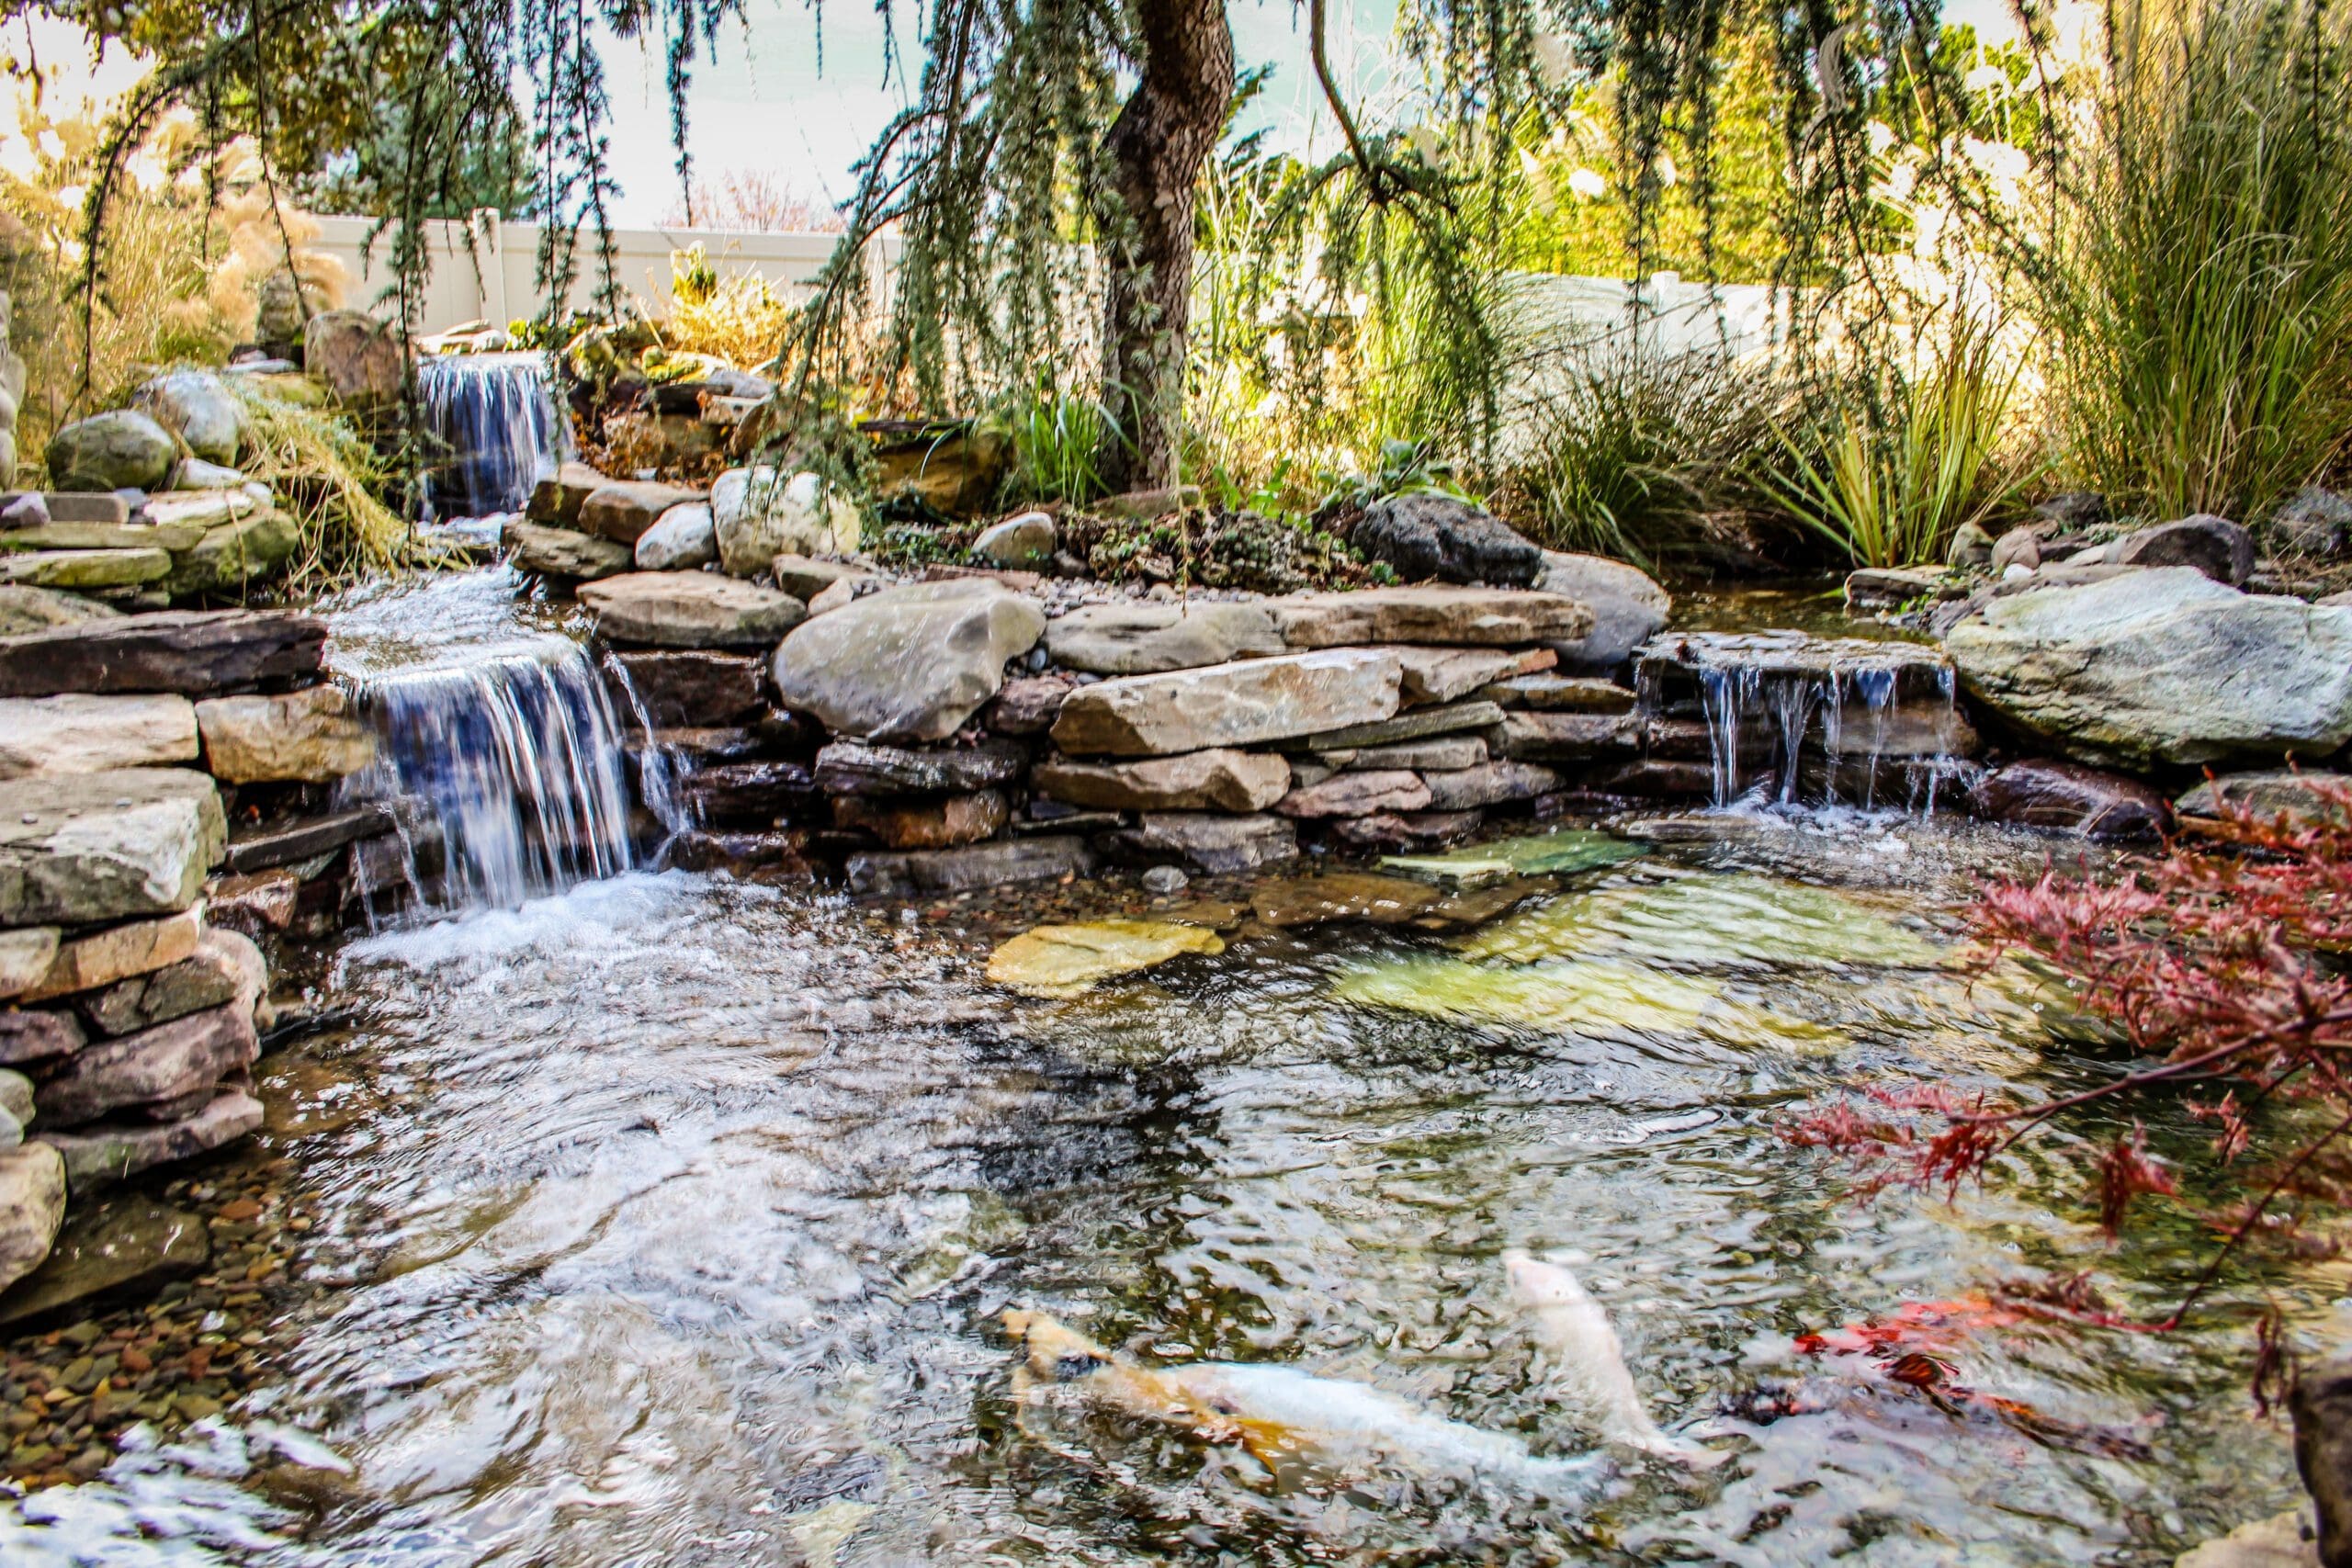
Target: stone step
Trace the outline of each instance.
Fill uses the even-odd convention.
[[[208,775],[181,769],[141,769],[10,781],[0,784],[0,926],[93,924],[180,912],[198,901],[207,872],[220,858],[226,840],[226,820],[217,787]]]
[[[0,697],[37,697],[69,693],[171,693],[202,697],[266,682],[314,682],[322,672],[327,626],[316,617],[285,611],[168,612],[109,618],[0,638]]]

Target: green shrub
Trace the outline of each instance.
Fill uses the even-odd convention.
[[[1883,417],[1871,418],[1869,399],[1857,388],[1840,412],[1815,430],[1779,438],[1786,469],[1770,479],[1791,514],[1866,567],[1894,567],[1940,561],[1953,532],[1993,513],[2014,494],[2019,482],[1998,460],[2002,432],[2019,379],[2017,363],[2003,365],[1997,329],[1984,319],[1964,314],[1955,319],[1948,339],[1930,366],[1899,379]]]
[[[1772,374],[1710,350],[1666,354],[1630,345],[1597,354],[1577,362],[1565,390],[1538,405],[1530,452],[1509,474],[1510,506],[1552,547],[1615,555],[1649,567],[1692,553],[1718,513],[1743,509],[1752,489],[1747,472],[1752,454],[1769,446],[1789,394]]]
[[[1042,375],[1035,382],[1001,399],[985,423],[1010,441],[1012,456],[1006,481],[1007,499],[1015,503],[1057,502],[1081,505],[1109,493],[1100,465],[1106,439],[1125,439],[1102,400],[1072,392]]]
[[[2056,242],[2031,273],[2052,344],[2054,409],[2071,467],[2128,510],[2167,518],[2202,510],[2249,520],[2344,459],[2352,433],[2352,21],[2327,0],[2191,0],[2187,12],[2132,4],[2114,7],[2109,71],[2094,99],[2098,119],[2089,145],[2066,175]]]

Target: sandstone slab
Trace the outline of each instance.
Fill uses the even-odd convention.
[[[288,612],[173,612],[95,620],[0,639],[0,696],[43,696],[69,693],[174,693],[198,697],[263,682],[313,678],[322,669],[328,627],[317,617]]]
[[[958,728],[1002,687],[1005,663],[1035,646],[1046,622],[1035,602],[984,579],[917,583],[875,593],[795,627],[774,658],[775,682],[788,705],[813,714],[837,735],[894,742],[942,741]]]
[[[611,480],[589,495],[582,504],[577,521],[581,531],[634,549],[637,544],[671,509],[704,500],[700,491],[655,481]]]
[[[1945,640],[1971,695],[2073,761],[2132,766],[2327,754],[2352,739],[2352,610],[2321,608],[2292,599],[2241,593],[2188,567],[2138,570],[2072,589],[2029,592],[1993,600],[1950,629]]]
[[[376,756],[374,735],[356,715],[350,695],[338,685],[322,684],[278,695],[244,695],[209,699],[196,705],[196,719],[202,737],[207,767],[216,777],[227,783],[288,782],[329,783],[367,768]]]
[[[1158,811],[1211,809],[1247,813],[1264,809],[1287,794],[1291,781],[1290,764],[1280,756],[1218,749],[1125,762],[1087,762],[1055,754],[1040,762],[1032,774],[1032,788],[1042,796],[1077,806],[1113,810]]]
[[[0,1300],[0,1326],[53,1320],[88,1303],[135,1296],[200,1270],[211,1256],[205,1221],[193,1213],[145,1200],[123,1200],[94,1214],[78,1214],[58,1233],[48,1260]]]
[[[1025,995],[1061,999],[1079,995],[1103,980],[1152,968],[1188,953],[1215,955],[1226,945],[1215,931],[1195,924],[1155,920],[1109,919],[1080,924],[1041,926],[1007,941],[991,954],[986,972],[989,982]]]
[[[1051,734],[1062,750],[1071,754],[1166,755],[1283,739],[1387,718],[1397,709],[1402,670],[1393,653],[1372,649],[1337,649],[1152,675],[1126,677],[1080,688],[1064,702]]]
[[[795,553],[783,553],[773,558],[769,568],[778,588],[806,602],[843,581],[854,581],[873,576],[872,568],[856,562],[820,559]]]
[[[1473,735],[1451,735],[1361,749],[1351,752],[1328,752],[1319,754],[1324,761],[1337,763],[1340,771],[1355,773],[1400,769],[1419,772],[1448,772],[1481,765],[1490,760],[1486,739]]]
[[[9,1066],[44,1061],[66,1055],[81,1048],[87,1037],[77,1019],[60,1010],[14,1009],[0,1012],[0,1065]]]
[[[985,721],[988,728],[1000,735],[1023,736],[1046,733],[1058,716],[1061,705],[1076,683],[1067,676],[1049,675],[1009,680],[988,708]]]
[[[1464,812],[1383,814],[1333,820],[1329,829],[1334,840],[1351,849],[1361,851],[1390,851],[1429,849],[1458,841],[1475,832],[1485,822],[1484,811],[1472,810]]]
[[[0,780],[42,773],[81,773],[193,761],[197,756],[196,710],[186,697],[169,694],[93,695],[74,694],[40,698],[0,698]]]
[[[786,593],[711,572],[639,571],[585,584],[579,591],[580,601],[595,615],[599,633],[615,642],[688,649],[771,647],[807,617],[805,604]]]
[[[1512,760],[1543,762],[1581,762],[1621,757],[1628,751],[1633,742],[1632,722],[1625,716],[1603,713],[1554,712],[1513,712],[1507,715],[1502,725],[1501,751]]]
[[[119,771],[66,777],[41,777],[0,783],[0,925],[83,924],[177,912],[196,902],[207,870],[220,858],[226,840],[225,818],[215,784],[205,774],[177,769]]]
[[[309,861],[354,842],[390,833],[399,823],[390,806],[379,802],[345,811],[273,824],[242,832],[229,841],[223,853],[223,867],[233,874],[249,874]]]
[[[1144,813],[1136,826],[1107,836],[1107,841],[1127,853],[1153,859],[1180,858],[1199,870],[1214,874],[1243,872],[1295,858],[1298,852],[1295,824],[1280,816],[1167,812]]]
[[[1378,813],[1418,811],[1431,807],[1431,790],[1418,773],[1403,770],[1384,771],[1338,773],[1314,784],[1290,790],[1272,808],[1283,816],[1294,818],[1354,817]]]
[[[87,1045],[38,1087],[35,1097],[44,1129],[71,1128],[126,1107],[168,1102],[217,1084],[223,1077],[250,1065],[259,1054],[251,1010],[231,1006],[218,1007],[119,1038]]]
[[[80,998],[78,1010],[98,1035],[112,1037],[130,1034],[212,1008],[223,1007],[243,997],[248,1015],[260,996],[266,976],[259,951],[248,937],[231,931],[209,930],[201,933],[194,953],[184,960],[92,992]]]
[[[68,592],[20,584],[0,584],[0,638],[96,620],[120,617],[120,612],[106,604]]]
[[[794,761],[772,760],[721,764],[701,768],[690,773],[682,783],[681,793],[708,820],[766,822],[806,804],[816,791],[806,766]]]
[[[40,926],[0,931],[0,999],[17,997],[40,980],[54,959],[60,942],[60,933],[54,927]]]
[[[1179,604],[1138,603],[1084,606],[1048,624],[1046,635],[1046,650],[1057,663],[1077,670],[1107,675],[1149,674],[1224,664],[1247,657],[1276,655],[1289,650],[1266,607],[1256,603],[1193,601]]]
[[[516,571],[566,580],[596,581],[631,571],[635,565],[633,547],[567,528],[549,527],[512,518],[502,526],[501,542]]]
[[[1548,768],[1517,761],[1501,761],[1471,769],[1427,775],[1428,807],[1439,811],[1454,811],[1480,808],[1512,801],[1528,800],[1560,787],[1559,774]]]
[[[22,1000],[32,1002],[111,985],[130,976],[142,976],[188,958],[196,952],[203,931],[201,908],[193,908],[160,918],[129,921],[61,941],[55,956],[42,976],[23,993]]]
[[[1010,814],[1005,795],[994,789],[933,798],[842,795],[832,801],[833,820],[838,828],[868,832],[893,850],[936,850],[974,843],[992,838],[1006,827]]]
[[[73,1130],[43,1132],[40,1141],[54,1147],[64,1161],[67,1179],[77,1192],[123,1179],[157,1165],[186,1159],[221,1147],[259,1129],[265,1116],[262,1104],[242,1089],[227,1089],[212,1098],[201,1110],[185,1119],[164,1123],[106,1123]]]
[[[1530,590],[1482,589],[1430,585],[1303,594],[1266,602],[1285,643],[1295,649],[1329,649],[1373,644],[1410,644],[1490,647],[1582,639],[1593,630],[1593,613],[1583,602],[1564,595]]]
[[[1386,649],[1398,657],[1402,670],[1402,697],[1407,705],[1449,703],[1491,682],[1514,675],[1534,673],[1550,667],[1557,657],[1547,649],[1522,653],[1479,648],[1396,647]]]
[[[918,749],[837,739],[817,752],[814,778],[819,788],[830,794],[882,795],[934,793],[965,793],[1004,785],[1018,779],[1027,762],[1026,750],[1014,743],[997,741],[971,747]]]
[[[266,931],[284,931],[289,928],[298,907],[302,883],[291,870],[280,868],[223,877],[215,885],[207,901],[207,919],[214,930],[238,933],[249,939],[258,939]]]
[[[1317,752],[1349,751],[1446,735],[1489,729],[1502,723],[1505,710],[1491,702],[1473,700],[1443,705],[1409,710],[1385,720],[1307,735],[1300,743],[1303,748]]]
[[[1259,919],[1271,927],[1287,929],[1345,920],[1360,920],[1375,924],[1402,924],[1417,917],[1441,898],[1440,890],[1428,883],[1371,873],[1340,871],[1264,883],[1251,891],[1251,905]]]

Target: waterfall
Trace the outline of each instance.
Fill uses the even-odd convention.
[[[1704,722],[1714,805],[1727,806],[1769,774],[1775,802],[1793,806],[1815,785],[1810,803],[1878,807],[1882,774],[1898,768],[1914,808],[1932,813],[1940,785],[1962,771],[1973,737],[1959,707],[1954,672],[1934,650],[1911,644],[1814,637],[1792,632],[1668,635],[1637,653],[1637,710],[1645,729],[1687,714]]]
[[[570,428],[551,392],[540,356],[531,354],[428,355],[418,362],[420,392],[428,433],[448,455],[431,475],[430,500],[435,516],[443,521],[488,517],[523,510],[537,479],[551,474],[570,450]]]
[[[608,692],[584,650],[567,637],[551,635],[519,648],[511,644],[490,657],[391,671],[358,682],[360,705],[379,737],[378,761],[345,785],[347,798],[415,802],[419,825],[404,826],[408,890],[429,913],[518,905],[526,898],[620,873],[639,863],[632,838],[622,731]],[[440,896],[430,897],[436,863]]]

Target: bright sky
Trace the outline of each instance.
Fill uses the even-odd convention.
[[[801,0],[747,0],[748,22],[722,45],[720,62],[697,65],[691,97],[690,146],[698,174],[714,178],[736,171],[767,171],[790,188],[841,202],[852,192],[850,167],[901,104],[902,88],[883,86],[884,25],[870,6],[835,4],[825,8],[820,71],[817,26]],[[616,218],[625,226],[654,225],[679,197],[660,55],[615,42],[606,49],[614,114],[612,154],[623,193]],[[1291,0],[1232,0],[1237,54],[1244,67],[1271,62],[1274,73],[1246,129],[1271,126],[1278,142],[1300,150],[1327,148],[1333,137],[1309,63],[1302,7]],[[91,95],[120,92],[137,70],[118,55],[93,72],[78,29],[61,22],[28,20],[0,34],[0,55],[17,64],[36,56],[51,73],[51,104],[70,105]],[[1390,79],[1389,47],[1397,0],[1352,0],[1335,8],[1330,42],[1337,73],[1377,120],[1379,99],[1399,90]],[[1945,19],[1973,24],[1987,41],[2016,36],[2007,0],[1945,0]],[[21,167],[12,115],[0,118],[0,164]]]

